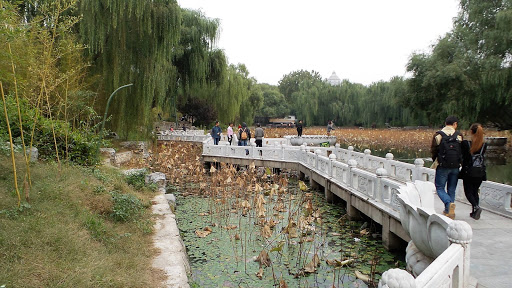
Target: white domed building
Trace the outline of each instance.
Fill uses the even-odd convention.
[[[337,76],[335,72],[333,71],[332,75],[327,79],[327,81],[330,85],[335,86],[340,85],[341,83],[341,79]]]

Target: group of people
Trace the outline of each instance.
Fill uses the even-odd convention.
[[[229,145],[233,145],[233,142],[238,143],[238,146],[247,146],[252,136],[250,129],[244,121],[241,125],[239,124],[237,133],[234,132],[233,127],[234,123],[229,123],[227,130],[227,136]],[[254,135],[256,147],[262,147],[264,134],[264,130],[258,122],[255,129]],[[214,141],[214,145],[218,145],[220,141],[221,137],[222,130],[219,125],[219,121],[216,121],[214,126],[211,131],[211,135]]]
[[[482,125],[477,123],[472,124],[469,130],[471,139],[469,140],[464,140],[462,135],[456,130],[458,126],[458,119],[454,116],[450,116],[446,118],[444,128],[434,134],[431,146],[431,151],[433,162],[432,168],[436,168],[435,181],[435,185],[438,196],[444,204],[444,208],[443,215],[455,219],[455,198],[458,179],[462,179],[465,196],[472,206],[472,211],[469,216],[476,220],[480,219],[482,209],[479,205],[479,189],[482,182],[486,180],[486,174],[484,160],[484,155],[487,147],[484,141],[484,133]]]

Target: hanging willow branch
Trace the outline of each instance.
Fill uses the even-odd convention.
[[[2,84],[2,82],[0,82],[0,89],[2,97],[4,107],[4,111],[6,120],[7,127],[9,135],[11,154],[12,163],[13,167],[14,178],[15,188],[18,198],[18,209],[21,205],[21,197],[19,192],[17,179],[16,168],[14,150],[12,135],[10,127],[7,109],[7,104],[5,99],[4,92]]]

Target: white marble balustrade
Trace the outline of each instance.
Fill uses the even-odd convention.
[[[380,168],[384,168],[389,178],[402,182],[419,180],[433,182],[435,178],[435,170],[425,167],[422,159],[416,159],[414,164],[401,162],[393,159],[393,154],[388,153],[385,158],[371,155],[371,151],[367,149],[363,152],[355,152],[352,146],[347,149],[340,148],[339,144],[329,147],[294,146],[286,144],[288,140],[283,138],[263,138],[263,148],[255,148],[254,139],[250,141],[250,145],[245,148],[237,146],[226,146],[226,142],[222,142],[218,147],[214,147],[212,138],[202,130],[173,131],[165,135],[159,135],[159,140],[190,141],[203,143],[203,155],[209,155],[273,160],[278,159],[286,161],[300,162],[316,168],[317,158],[320,154],[325,156],[329,153],[336,155],[336,161],[347,164],[349,160],[355,160],[358,168],[374,173]],[[511,202],[512,198],[512,186],[485,180],[480,189],[481,207],[512,218]],[[464,195],[462,183],[459,183],[456,194],[458,201],[467,202]],[[325,159],[318,162],[325,166]],[[219,147],[231,147],[223,150]],[[262,154],[254,153],[261,150]],[[246,149],[250,152],[246,156]]]

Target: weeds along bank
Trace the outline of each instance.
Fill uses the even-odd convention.
[[[190,259],[191,269],[191,287],[265,287],[289,285],[291,287],[371,287],[377,283],[382,273],[390,268],[405,266],[400,258],[386,251],[380,242],[379,228],[368,222],[348,221],[341,206],[326,204],[320,191],[311,191],[304,183],[299,181],[293,171],[282,171],[279,175],[267,168],[250,167],[239,169],[221,164],[208,170],[203,167],[199,158],[202,150],[201,145],[179,142],[161,143],[154,168],[167,174],[168,191],[177,195],[176,219]]]
[[[162,272],[152,270],[152,260],[155,254],[152,241],[153,222],[151,216],[150,201],[156,192],[144,186],[144,175],[137,175],[127,178],[114,169],[103,167],[95,169],[63,164],[61,168],[54,162],[40,162],[31,164],[32,184],[30,191],[30,203],[25,202],[17,209],[17,198],[14,191],[13,176],[10,158],[0,154],[0,286],[11,287],[160,287],[163,279]],[[17,158],[18,170],[24,172],[23,161]],[[18,182],[22,183],[24,173],[20,172]]]

